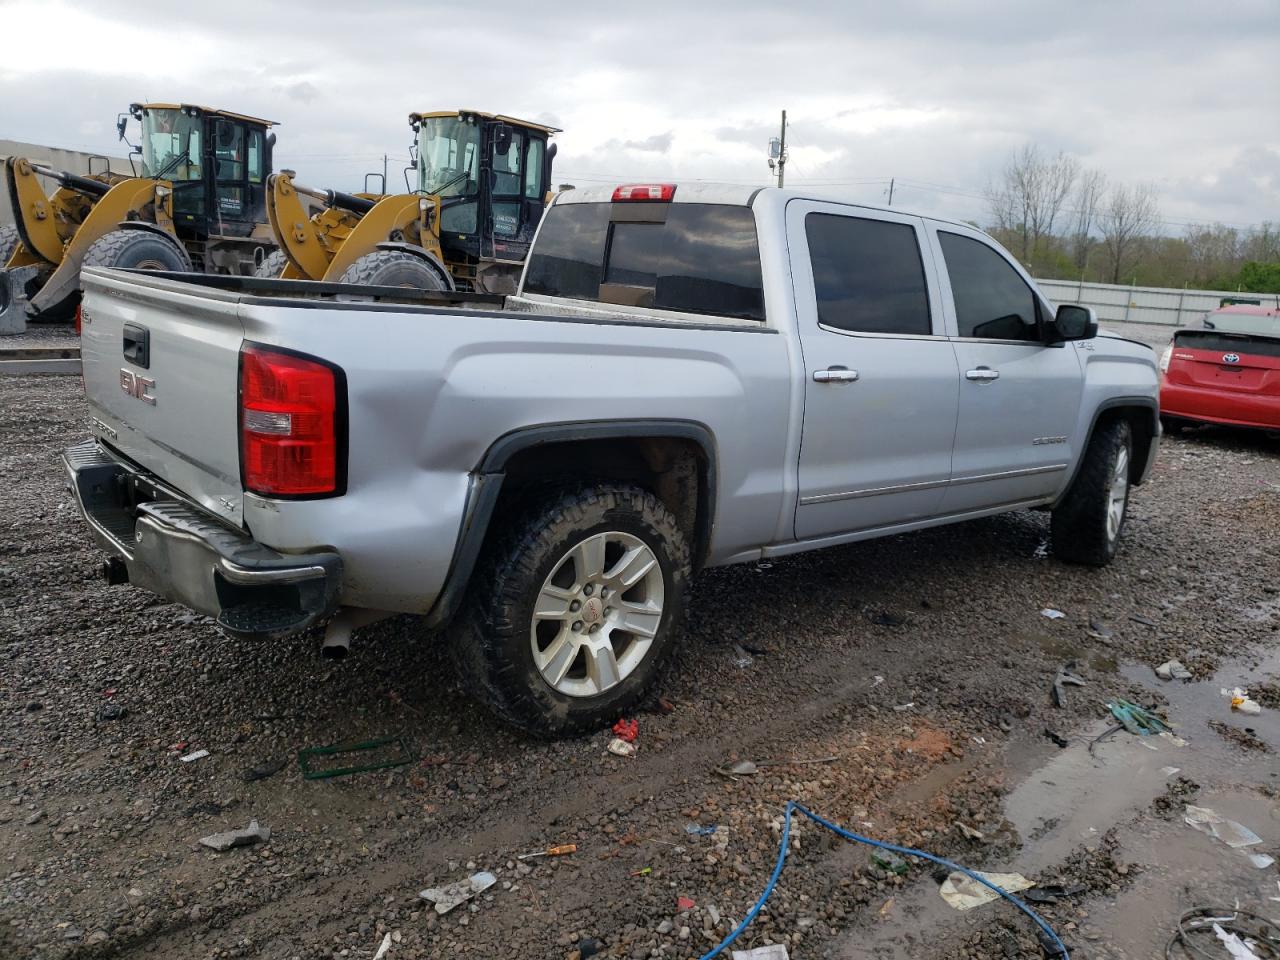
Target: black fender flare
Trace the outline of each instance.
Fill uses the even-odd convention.
[[[376,249],[383,250],[394,250],[407,253],[425,262],[440,278],[445,285],[446,291],[452,292],[456,289],[452,275],[440,260],[421,246],[405,242],[393,242],[389,241],[376,244]]]
[[[1162,432],[1159,420],[1159,404],[1157,398],[1149,396],[1121,396],[1107,399],[1098,405],[1094,410],[1089,429],[1068,483],[1064,488],[1059,501],[1064,497],[1074,484],[1082,466],[1085,454],[1102,415],[1108,411],[1120,408],[1145,408],[1150,411],[1152,422],[1152,443],[1147,462],[1143,467],[1138,483],[1143,482],[1149,474]],[[1056,501],[1052,506],[1058,506]]]
[[[702,451],[707,466],[700,483],[699,495],[706,508],[698,510],[699,524],[694,536],[705,552],[710,547],[716,507],[718,459],[714,435],[707,426],[696,421],[672,419],[567,422],[519,428],[502,435],[490,445],[472,473],[459,534],[446,580],[427,618],[428,626],[434,627],[449,621],[460,605],[482,548],[505,477],[506,464],[517,454],[531,448],[548,444],[605,439],[679,439],[693,441]]]

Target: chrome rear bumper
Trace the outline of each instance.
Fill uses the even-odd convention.
[[[337,553],[282,554],[259,543],[243,532],[218,522],[147,473],[115,457],[97,441],[89,440],[67,449],[62,458],[79,507],[98,545],[124,565],[130,583],[214,618],[230,634],[247,637],[276,637],[301,632],[337,608],[343,561]]]

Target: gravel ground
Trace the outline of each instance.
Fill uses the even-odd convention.
[[[1204,684],[1229,665],[1272,692],[1280,623],[1280,443],[1258,435],[1205,429],[1165,443],[1154,481],[1135,492],[1123,552],[1104,572],[1068,567],[1046,558],[1047,515],[1021,514],[700,575],[695,585],[687,652],[667,691],[672,710],[640,716],[639,755],[627,760],[606,753],[607,732],[562,742],[533,742],[499,725],[455,687],[437,639],[406,617],[363,631],[346,662],[322,661],[315,637],[255,645],[225,640],[208,621],[130,587],[109,587],[96,577],[97,556],[61,480],[57,453],[84,435],[82,394],[77,377],[0,379],[0,481],[4,506],[0,547],[0,957],[372,957],[386,932],[394,938],[386,960],[454,956],[483,958],[698,957],[717,942],[760,893],[775,859],[782,808],[791,798],[852,829],[983,867],[1015,869],[1034,860],[1040,878],[1084,881],[1088,903],[1044,908],[1078,956],[1143,956],[1119,951],[1120,927],[1090,925],[1162,868],[1158,851],[1139,861],[1129,831],[1164,822],[1146,796],[1098,815],[1093,836],[1052,847],[1050,824],[1095,802],[1050,800],[1043,831],[1013,824],[1019,785],[1062,753],[1043,734],[1097,733],[1103,699],[1117,694],[1152,703],[1150,666],[1177,655]],[[914,864],[905,878],[872,865],[866,853],[802,822],[787,869],[766,909],[736,946],[787,943],[793,958],[894,956],[1037,957],[1034,929],[1010,910],[944,911],[929,869]],[[300,747],[381,736],[402,737],[416,759],[408,766],[328,780],[303,780],[294,757]],[[1200,772],[1196,791],[1232,786],[1267,808],[1275,803],[1275,756],[1207,734],[1227,761]],[[491,869],[499,882],[470,904],[440,917],[416,894],[480,870]],[[254,820],[272,830],[268,841],[219,853],[197,839]],[[1048,697],[1055,670],[1072,657],[1089,683],[1058,710]],[[735,781],[712,772],[727,759],[785,761]],[[519,863],[515,854],[575,842],[576,855]],[[895,953],[930,923],[929,948]],[[1163,913],[1146,918],[1153,941],[1172,920]],[[278,773],[246,781],[247,769],[280,762]],[[733,643],[754,652],[750,666],[736,666]],[[1109,628],[1107,640],[1089,636],[1091,619]],[[687,833],[688,824],[718,827],[708,837]]]

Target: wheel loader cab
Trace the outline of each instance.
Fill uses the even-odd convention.
[[[142,139],[140,145],[142,176],[172,182],[175,230],[185,239],[203,240],[209,237],[249,237],[265,219],[265,183],[271,171],[271,150],[275,136],[269,133],[270,121],[189,105],[165,104],[132,104],[130,112],[142,125]]]
[[[508,117],[471,111],[412,113],[409,118],[416,135],[417,192],[441,197],[440,245],[456,277],[476,272],[481,261],[524,261],[541,217],[550,185],[553,150],[547,141],[558,129]]]

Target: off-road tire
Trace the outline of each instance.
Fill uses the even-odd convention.
[[[1110,497],[1117,460],[1123,450],[1132,465],[1133,449],[1131,427],[1125,419],[1115,419],[1098,426],[1091,437],[1075,480],[1058,506],[1053,509],[1051,518],[1052,550],[1056,557],[1067,562],[1100,567],[1109,563],[1116,553],[1124,522],[1123,516],[1113,537],[1108,531],[1108,516]],[[1126,485],[1124,496],[1124,514],[1126,517],[1130,486]]]
[[[449,288],[438,272],[421,258],[401,250],[379,250],[360,257],[341,275],[339,283],[399,287],[431,291],[444,291]]]
[[[9,224],[0,226],[0,268],[4,267],[19,243],[20,239],[16,226]]]
[[[255,268],[253,276],[257,278],[275,279],[279,278],[289,260],[283,250],[276,249],[266,256],[260,264]]]
[[[669,671],[683,643],[682,623],[691,568],[690,550],[674,515],[653,495],[632,485],[602,484],[545,493],[520,507],[517,515],[504,517],[506,533],[486,548],[472,577],[464,608],[449,640],[450,653],[462,685],[504,721],[540,736],[556,736],[605,727],[647,701]],[[647,654],[623,680],[599,695],[588,697],[567,696],[554,689],[537,669],[530,643],[534,604],[550,572],[576,544],[603,531],[620,531],[640,538],[654,554],[662,571],[664,590],[662,618]]]
[[[103,235],[90,246],[82,262],[82,266],[99,266],[113,268],[159,270],[177,272],[193,272],[193,265],[185,249],[175,240],[151,230],[119,229]]]

